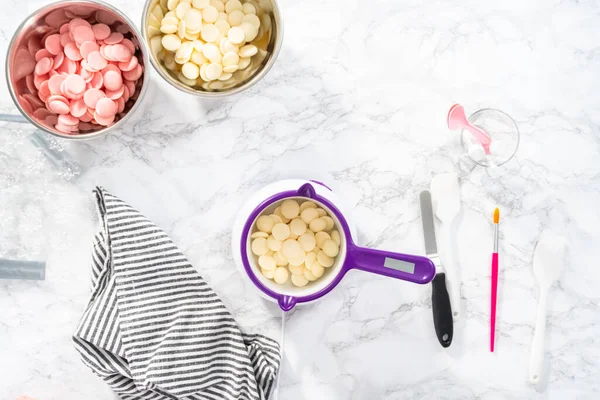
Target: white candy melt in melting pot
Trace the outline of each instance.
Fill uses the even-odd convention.
[[[268,185],[253,195],[240,210],[233,229],[232,245],[235,262],[240,270],[260,291],[262,296],[278,303],[282,310],[289,311],[297,304],[317,300],[332,290],[349,270],[356,269],[420,284],[429,283],[435,276],[435,265],[426,257],[358,247],[353,240],[355,233],[340,210],[340,201],[330,189],[323,184],[315,181],[301,180],[284,180]],[[302,287],[295,286],[288,280],[285,284],[281,285],[263,275],[251,247],[252,240],[251,236],[256,230],[256,220],[263,215],[271,215],[286,199],[294,199],[300,203],[309,200],[326,211],[334,221],[334,228],[340,232],[339,252],[332,266],[326,268],[322,276]]]

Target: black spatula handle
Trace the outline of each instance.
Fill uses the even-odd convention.
[[[447,288],[446,286],[445,273],[438,273],[432,281],[432,303],[433,317],[436,334],[441,345],[446,348],[451,345],[453,337],[453,321],[451,305]]]

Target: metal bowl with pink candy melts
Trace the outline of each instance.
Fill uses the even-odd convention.
[[[99,137],[121,126],[129,115],[139,107],[148,83],[148,53],[141,35],[130,20],[122,13],[113,7],[97,0],[65,0],[41,8],[26,18],[16,31],[10,43],[6,60],[6,75],[10,93],[18,109],[33,125],[50,134],[69,139],[89,139]]]

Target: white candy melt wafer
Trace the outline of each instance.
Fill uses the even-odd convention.
[[[281,285],[285,284],[288,280],[290,275],[288,269],[287,269],[283,267],[279,267],[275,269],[273,278],[276,283],[280,285]]]

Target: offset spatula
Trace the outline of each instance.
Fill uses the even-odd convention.
[[[451,345],[453,336],[453,320],[451,304],[446,284],[446,277],[437,250],[431,195],[429,191],[425,190],[420,193],[420,203],[426,253],[427,257],[431,259],[436,267],[436,275],[432,282],[432,306],[434,325],[437,337],[442,347],[448,347]]]

